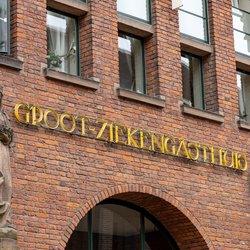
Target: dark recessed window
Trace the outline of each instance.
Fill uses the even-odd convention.
[[[178,250],[176,243],[164,227],[149,214],[145,211],[137,207],[126,202],[115,201],[115,202],[101,204],[96,206],[86,217],[82,219],[76,228],[66,246],[66,250],[158,250],[162,249],[167,250]]]
[[[182,68],[182,73],[183,93],[184,103],[192,107],[198,108],[201,109],[205,109],[204,100],[203,86],[202,69],[202,65],[201,58],[189,55],[190,54],[185,54],[183,53],[181,58]]]
[[[140,93],[146,93],[145,84],[145,80],[144,57],[143,40],[136,38],[130,36],[119,32],[118,42],[119,52],[119,65],[120,87]]]
[[[249,122],[250,122],[250,74],[243,73],[241,72],[237,72],[237,82],[239,101],[239,108],[240,118]]]
[[[133,18],[138,19],[142,21],[150,23],[151,19],[151,5],[150,0],[118,0],[117,3],[117,8],[118,12],[124,15],[126,15]]]
[[[78,38],[77,29],[77,22],[75,18],[64,15],[51,11],[47,11],[47,39],[48,43],[47,47],[48,51],[48,68],[58,71],[74,75],[78,75],[79,70],[78,59],[78,45],[77,36]]]
[[[9,51],[9,42],[10,44],[9,37],[9,1],[7,0],[1,0],[0,3],[0,53],[8,53]]]
[[[233,0],[233,6],[232,10],[233,16],[234,39],[236,52],[249,56],[250,56],[250,4],[249,0]]]
[[[192,37],[205,42],[207,43],[209,42],[208,33],[208,27],[207,8],[207,4],[205,0],[183,0],[183,5],[179,10],[179,20],[180,32],[185,35]]]

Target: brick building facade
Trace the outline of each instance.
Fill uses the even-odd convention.
[[[213,0],[203,1],[203,18],[186,7],[186,1],[181,9],[172,9],[172,0],[146,0],[150,14],[147,21],[126,15],[121,9],[117,13],[117,2],[113,0],[90,0],[86,3],[78,0],[10,0],[6,8],[11,13],[7,19],[9,26],[6,39],[9,44],[0,54],[0,83],[3,88],[3,109],[8,116],[14,136],[10,148],[10,161],[12,184],[12,222],[17,232],[17,246],[21,249],[81,249],[77,247],[69,248],[69,242],[78,225],[97,204],[111,200],[128,202],[153,216],[166,230],[176,245],[176,249],[220,249],[233,250],[250,248],[250,186],[247,162],[250,157],[250,121],[247,116],[250,107],[247,102],[250,98],[246,89],[244,109],[239,111],[240,92],[237,87],[237,77],[248,76],[250,69],[249,52],[237,51],[235,41],[238,30],[233,18],[243,11],[241,6],[233,6],[230,0],[217,1]],[[52,67],[53,63],[48,50],[48,11],[66,16],[77,22],[75,26],[79,43],[70,48],[58,61],[60,65],[66,61],[66,55],[75,56],[74,65],[79,65],[79,71],[73,74]],[[143,73],[145,77],[143,88],[138,90],[121,86],[121,56],[119,61],[118,37],[127,40],[127,35],[143,43]],[[201,107],[195,105],[195,84],[191,89],[192,95],[185,98],[182,62],[185,58],[189,61],[196,57],[202,69],[202,96]],[[181,29],[181,12],[204,21],[204,40]],[[248,43],[248,33],[245,25],[242,31],[245,35],[243,43]],[[190,19],[188,26],[196,29],[195,22]],[[243,16],[250,17],[248,8]],[[106,248],[97,249],[133,249],[129,248]],[[53,20],[60,17],[51,14]],[[88,249],[94,249],[89,242]],[[79,63],[76,55],[79,50]],[[51,30],[55,28],[52,20]],[[134,67],[138,67],[136,60]],[[250,81],[246,80],[249,87]]]

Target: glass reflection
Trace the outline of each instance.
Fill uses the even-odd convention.
[[[182,66],[182,73],[183,93],[183,97],[186,104],[188,104],[193,107],[201,109],[204,109],[203,86],[202,78],[201,59],[196,57],[191,56],[186,54],[183,54],[181,58]]]
[[[145,21],[150,22],[150,0],[118,0],[117,3],[117,8],[118,12],[134,17]]]
[[[141,250],[140,241],[140,214],[136,211],[117,205],[108,205],[98,206],[93,209],[93,250],[101,250],[105,249],[114,250]]]
[[[145,93],[144,78],[144,68],[143,49],[142,40],[134,38],[122,33],[119,33],[118,41],[119,53],[119,66],[120,86],[123,88],[138,92],[139,93]]]
[[[77,58],[78,51],[77,50],[77,36],[76,19],[57,13],[48,10],[47,15],[47,29],[48,51],[48,67],[55,70],[66,73],[70,74],[77,75],[78,71]]]
[[[178,247],[166,230],[154,219],[151,220],[151,215],[146,216],[141,210],[140,208],[134,208],[117,204],[107,204],[98,205],[89,212],[80,222],[73,233],[66,246],[65,250],[162,250],[178,250]]]
[[[233,20],[234,34],[235,50],[240,53],[250,56],[250,13],[247,12],[243,10],[233,7]],[[234,6],[243,7],[248,7],[242,4],[243,2],[238,2],[236,3],[238,4],[234,3]],[[250,9],[250,5],[248,2],[249,7]]]
[[[8,50],[8,5],[7,0],[1,0],[0,3],[0,52],[7,52]]]
[[[246,121],[250,121],[250,75],[241,72],[237,72],[237,83],[239,99],[239,108],[240,118],[246,120]]]
[[[204,0],[184,0],[183,5],[179,10],[179,22],[180,32],[185,35],[193,37],[203,41],[208,42],[208,29],[206,7],[206,1]]]
[[[180,8],[183,10],[185,10],[189,12],[200,16],[203,17],[205,16],[205,1],[189,0],[183,0],[183,6]]]

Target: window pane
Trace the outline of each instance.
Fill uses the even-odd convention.
[[[244,120],[250,121],[250,75],[239,72],[237,74],[237,83],[239,98],[239,111],[241,119],[246,119]]]
[[[150,1],[148,0],[118,0],[117,3],[117,10],[122,13],[147,21],[150,21]]]
[[[204,17],[206,16],[205,1],[200,0],[196,1],[198,0],[183,0],[183,6],[180,8],[182,9],[192,13],[198,15],[202,17]]]
[[[108,204],[95,207],[92,212],[93,220],[93,249],[97,250],[101,250],[105,249],[110,250],[141,250],[140,241],[140,213],[134,210],[118,205],[110,205]]]
[[[167,250],[171,250],[175,249],[165,236],[151,221],[146,218],[145,219],[145,250],[158,250],[162,249]]]
[[[74,231],[70,238],[70,239],[67,244],[65,250],[88,250],[88,224],[87,219],[88,221],[87,216],[83,219],[82,219]]]
[[[201,60],[198,58],[187,55],[183,55],[181,59],[182,61],[182,70],[183,92],[183,97],[186,103],[189,103],[189,105],[196,108],[202,109],[204,108],[203,91],[202,75],[201,66]]]
[[[119,52],[119,66],[120,82],[120,86],[127,89],[135,91],[141,93],[145,93],[144,80],[144,71],[143,50],[142,41],[123,34],[119,34],[118,42]]]
[[[56,70],[70,74],[77,75],[78,71],[77,58],[78,53],[77,48],[77,33],[76,20],[73,18],[49,11],[47,13],[47,22],[48,56],[48,67],[52,69]]]
[[[234,33],[235,49],[237,52],[250,56],[250,14],[247,12],[245,12],[235,8],[233,8],[233,21]]]
[[[8,52],[8,4],[7,0],[1,0],[0,3],[0,52]]]
[[[184,12],[180,10],[179,13],[179,20],[180,32],[189,36],[191,36],[199,39],[204,41],[208,41],[207,30],[206,20],[200,17],[195,16],[191,14]]]

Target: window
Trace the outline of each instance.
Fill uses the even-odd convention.
[[[139,20],[149,23],[151,22],[151,5],[150,0],[118,0],[117,3],[117,8],[118,12],[124,15],[126,15]]]
[[[7,0],[1,0],[0,3],[0,52],[3,53],[8,53],[9,51],[9,1]]]
[[[233,16],[233,20],[234,36],[235,48],[236,52],[249,56],[250,56],[250,4],[249,0],[233,0],[233,10],[232,8]]]
[[[69,74],[75,75],[79,75],[78,50],[78,42],[77,23],[76,19],[71,17],[50,11],[47,11],[47,25],[48,57],[48,68]]]
[[[237,72],[237,83],[239,99],[239,108],[240,118],[249,122],[250,122],[250,75],[242,72]]]
[[[165,228],[149,214],[142,209],[129,203],[115,200],[114,200],[97,205],[85,218],[83,218],[80,222],[73,233],[66,247],[66,250],[144,250],[157,250],[161,249],[170,250],[179,250],[175,242]]]
[[[123,88],[145,94],[146,92],[145,84],[144,59],[143,42],[140,38],[135,38],[123,33],[119,33],[118,41],[119,53],[119,64],[120,86]]]
[[[204,98],[203,82],[202,75],[202,65],[201,58],[193,56],[183,53],[181,58],[182,68],[183,93],[184,103],[192,107],[201,109],[205,109]]]
[[[209,42],[208,33],[208,27],[207,8],[207,4],[205,0],[183,0],[183,5],[179,10],[179,18],[180,32],[185,35],[192,37],[205,42],[207,43]]]

